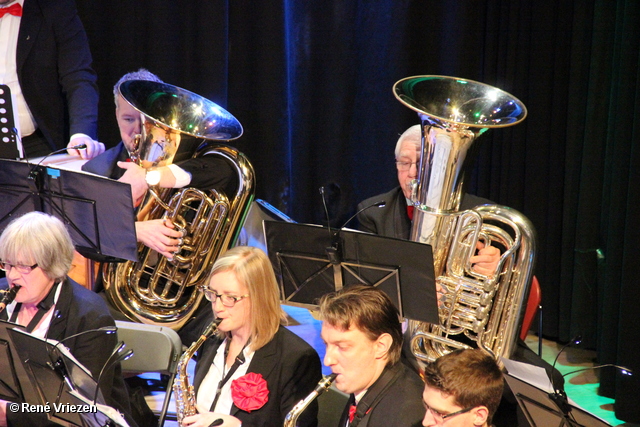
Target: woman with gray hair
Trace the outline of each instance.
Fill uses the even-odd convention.
[[[98,295],[74,282],[66,276],[71,267],[74,248],[71,238],[63,223],[55,217],[39,212],[31,212],[11,221],[0,237],[0,268],[5,271],[7,278],[0,280],[0,289],[19,287],[14,299],[0,314],[0,319],[21,325],[34,336],[62,341],[80,363],[84,365],[97,381],[116,344],[116,337],[101,331],[92,331],[107,326],[116,326],[105,303]],[[107,404],[123,412],[131,426],[136,424],[129,417],[130,410],[127,393],[118,363],[102,372],[100,387]],[[49,425],[46,414],[12,411],[15,405],[8,405],[6,401],[0,400],[0,426]],[[27,402],[35,405],[40,402]]]

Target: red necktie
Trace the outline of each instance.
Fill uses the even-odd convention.
[[[357,406],[354,404],[350,406],[349,411],[349,423],[352,423],[355,417]]]
[[[412,220],[413,219],[414,207],[415,206],[407,206],[407,214],[410,220]]]
[[[22,7],[20,4],[16,3],[6,8],[0,8],[0,18],[1,18],[6,14],[14,15],[19,17],[22,16]]]

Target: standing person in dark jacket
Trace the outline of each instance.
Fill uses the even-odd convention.
[[[79,17],[73,0],[0,0],[0,26],[1,42],[6,49],[6,55],[0,55],[0,83],[7,84],[15,97],[23,146],[27,157],[43,156],[55,150],[84,144],[87,148],[79,150],[70,149],[69,154],[78,154],[87,160],[104,152],[105,146],[97,140],[98,92],[95,73],[91,67],[92,60],[87,37]]]

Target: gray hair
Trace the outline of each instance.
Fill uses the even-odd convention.
[[[122,83],[126,81],[133,80],[145,80],[163,83],[163,81],[157,76],[144,68],[140,68],[139,70],[134,72],[130,72],[122,76],[114,86],[113,89],[114,98],[117,107],[117,98],[119,94],[119,88]]]
[[[58,280],[65,278],[71,267],[74,254],[74,246],[67,230],[60,220],[50,215],[40,212],[30,212],[11,221],[0,236],[0,259],[9,262],[33,263],[38,265],[49,279]]]
[[[420,145],[422,136],[421,129],[421,125],[417,124],[410,127],[402,133],[397,142],[395,149],[395,156],[396,160],[399,157],[400,153],[401,146],[404,141],[408,139],[416,141],[417,144]]]

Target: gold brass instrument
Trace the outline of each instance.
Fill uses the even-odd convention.
[[[197,413],[195,391],[192,383],[190,383],[187,369],[189,362],[196,352],[208,338],[215,333],[222,319],[214,319],[197,340],[191,344],[189,348],[181,355],[176,368],[176,374],[173,386],[173,395],[175,400],[176,410],[176,416],[179,426],[183,427],[183,418],[193,415]]]
[[[290,412],[286,415],[283,426],[286,427],[296,427],[298,418],[315,399],[329,389],[330,386],[337,376],[337,374],[333,373],[323,377],[315,388],[310,394],[295,405]]]
[[[415,76],[400,80],[394,86],[394,94],[399,101],[419,114],[421,119],[422,147],[417,180],[412,183],[413,192],[412,201],[415,207],[412,223],[411,240],[431,244],[433,251],[436,280],[446,294],[439,310],[439,325],[409,321],[412,353],[419,360],[429,362],[458,348],[480,347],[497,356],[509,357],[514,349],[531,280],[535,248],[535,235],[533,225],[520,212],[503,206],[485,205],[466,211],[459,211],[466,177],[469,172],[477,145],[473,141],[488,129],[511,126],[523,121],[527,113],[525,106],[515,97],[494,87],[474,81],[444,76]],[[478,241],[498,248],[502,251],[499,263],[494,274],[484,275],[473,270],[469,258],[474,255]]]
[[[158,324],[179,330],[200,305],[203,295],[196,290],[208,277],[209,272],[218,256],[234,244],[253,198],[255,177],[252,165],[245,156],[236,149],[221,143],[241,137],[242,126],[232,115],[211,101],[183,89],[162,83],[135,80],[123,82],[119,89],[121,96],[142,115],[142,134],[136,137],[139,146],[132,155],[140,166],[147,168],[166,166],[174,162],[193,157],[219,156],[231,165],[238,178],[238,187],[235,194],[225,194],[214,189],[204,191],[194,188],[149,190],[138,210],[137,221],[164,219],[173,223],[183,234],[183,243],[179,252],[170,260],[140,243],[138,247],[138,261],[108,264],[103,272],[106,294],[115,307],[132,320],[144,323]]]

